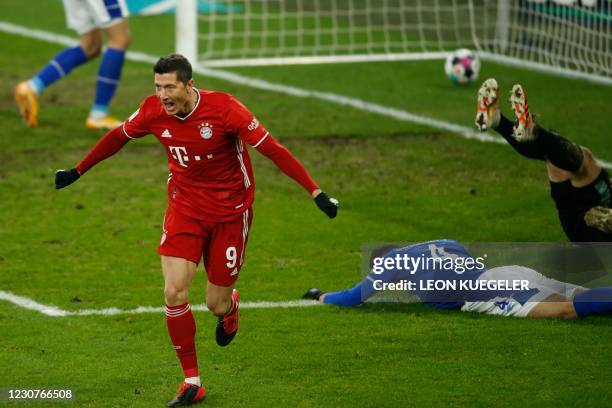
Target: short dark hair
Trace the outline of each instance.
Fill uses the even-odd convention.
[[[160,58],[154,66],[153,71],[157,74],[175,73],[178,80],[185,84],[192,79],[192,67],[187,58],[180,54],[171,54]]]

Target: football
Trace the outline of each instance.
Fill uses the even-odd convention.
[[[462,48],[464,49],[459,49],[448,55],[445,62],[445,72],[447,76],[453,83],[462,84],[467,84],[477,79],[480,69],[480,61],[476,55],[472,51]]]

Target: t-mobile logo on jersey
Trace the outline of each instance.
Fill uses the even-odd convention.
[[[186,148],[182,146],[169,146],[169,149],[173,158],[179,162],[180,166],[184,167],[188,166],[184,163],[189,161],[187,154]]]

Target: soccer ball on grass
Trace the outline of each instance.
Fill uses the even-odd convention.
[[[480,69],[480,61],[474,53],[467,49],[458,49],[452,53],[446,58],[445,65],[445,70],[446,74],[451,81],[458,84],[467,84],[477,79]]]

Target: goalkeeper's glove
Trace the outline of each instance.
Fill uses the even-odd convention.
[[[339,203],[337,199],[329,197],[325,192],[321,192],[314,199],[316,204],[319,208],[322,211],[330,218],[335,218],[339,207]]]
[[[60,189],[68,186],[73,183],[80,178],[80,175],[75,167],[71,169],[63,170],[57,170],[55,176],[55,188]]]

